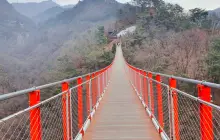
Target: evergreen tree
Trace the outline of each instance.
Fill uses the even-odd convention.
[[[210,77],[213,81],[213,82],[218,83],[220,82],[220,39],[216,39],[218,40],[214,40],[212,46],[212,47],[208,55],[208,61],[207,59],[208,67],[208,73]]]
[[[105,30],[104,26],[100,26],[99,25],[98,30],[96,34],[98,46],[99,45],[107,44],[107,37],[105,35]]]
[[[195,8],[190,10],[191,18],[190,16],[191,21],[195,23],[200,27],[202,27],[204,23],[205,24],[207,22],[208,12],[206,10],[198,8]]]

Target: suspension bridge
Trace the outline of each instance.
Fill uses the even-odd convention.
[[[7,102],[8,100],[22,96],[28,96],[28,107],[20,111],[5,117],[0,120],[0,139],[5,140],[27,140],[78,140],[82,139],[87,140],[143,140],[147,139],[152,140],[162,139],[167,140],[216,140],[220,139],[220,107],[212,102],[212,91],[220,89],[220,85],[213,83],[152,72],[139,69],[127,63],[124,58],[120,44],[117,47],[115,58],[112,64],[101,70],[84,75],[24,90],[6,94],[0,95],[0,99],[1,103]],[[62,89],[60,93],[41,101],[41,94],[46,94],[43,90],[54,87]],[[180,85],[181,82],[193,84],[192,90],[185,91]],[[196,94],[190,93],[195,90]]]

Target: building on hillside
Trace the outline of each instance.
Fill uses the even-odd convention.
[[[156,8],[154,7],[149,7],[149,12],[151,17],[154,17],[156,14]]]
[[[109,30],[105,31],[105,34],[109,42],[113,41],[113,40],[117,39],[117,31],[113,29],[107,29]]]

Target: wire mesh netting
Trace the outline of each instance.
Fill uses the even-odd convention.
[[[59,140],[64,139],[70,137],[75,138],[79,132],[80,129],[82,128],[90,113],[96,104],[104,89],[107,85],[107,73],[103,73],[100,75],[94,75],[90,81],[90,77],[77,79],[78,85],[68,90],[51,97],[41,102],[37,99],[36,103],[25,109],[9,116],[0,120],[0,139],[5,140],[17,140],[36,139],[55,140]],[[39,91],[37,95],[41,95]],[[31,98],[28,100],[31,102]]]
[[[209,121],[213,121],[213,132],[214,140],[219,140],[220,138],[220,111],[218,107],[218,109],[214,107],[213,109],[212,107],[212,113],[213,115],[212,120],[206,120]]]
[[[92,86],[88,84],[91,84],[92,83],[90,81],[86,81],[84,84],[75,88],[71,89],[71,110],[72,132],[72,136],[75,138],[82,126],[82,124],[84,124],[90,112],[90,108],[88,108],[88,103],[90,104],[91,99],[89,98],[87,98],[87,96],[91,97],[92,96],[88,95],[91,90],[90,88],[89,90],[88,85],[91,89]],[[79,100],[83,102],[81,103],[79,103]],[[82,118],[78,116],[81,115],[82,117]],[[82,95],[79,95],[79,91],[80,93]]]
[[[198,97],[198,92],[197,85],[190,84],[182,82],[178,82],[177,89],[170,89],[169,85],[162,83],[148,77],[144,77],[142,74],[139,79],[136,71],[130,71],[130,77],[134,86],[142,97],[149,109],[153,114],[158,123],[165,133],[168,139],[172,139],[174,137],[185,140],[194,140],[207,139],[220,140],[220,107],[214,101],[214,105],[212,102],[207,102],[203,100]]]
[[[98,82],[97,78],[95,78],[91,80],[92,89],[91,90],[91,96],[92,100],[91,98],[92,102],[92,107],[93,109],[97,101],[97,97],[98,93],[97,94],[98,90]]]
[[[148,98],[147,103],[148,107],[151,111],[151,97],[150,92],[151,90],[150,85],[150,81],[148,77],[147,79],[147,100]]]
[[[48,101],[44,102],[37,107],[31,108],[29,108],[23,111],[4,119],[0,122],[0,136],[2,140],[19,140],[24,139],[24,140],[32,138],[31,137],[30,132],[36,137],[40,137],[43,139],[51,139],[58,140],[62,139],[63,135],[62,111],[62,98],[63,97],[59,96],[58,97],[51,99]],[[30,119],[30,116],[32,116],[32,119]],[[31,122],[32,126],[31,128],[30,124]]]
[[[163,120],[163,125],[162,127],[165,132],[170,139],[171,137],[171,123],[170,108],[170,100],[169,91],[169,87],[164,85],[161,85],[162,95],[162,104]]]
[[[147,92],[148,94],[147,89],[147,78],[142,75],[141,76],[141,94],[146,105],[147,105],[148,96]]]
[[[26,133],[26,130],[29,130],[29,121],[30,123],[29,116],[29,112],[24,112],[26,113],[19,114],[14,117],[4,121],[4,119],[0,124],[0,136],[2,140],[7,139],[5,140],[10,140],[10,139],[14,140],[19,139],[27,139],[29,137],[29,133]]]
[[[72,136],[75,137],[76,137],[79,131],[82,127],[82,126],[85,122],[87,120],[88,116],[92,109],[95,105],[99,97],[100,91],[101,93],[100,86],[101,82],[99,78],[100,77],[95,77],[88,81],[87,81],[83,84],[75,88],[71,89],[71,118],[72,124]]]
[[[161,83],[154,80],[152,80],[152,86],[153,90],[152,96],[153,94],[153,98],[151,97],[149,98],[154,99],[150,101],[152,101],[154,105],[153,104],[154,110],[154,115],[158,122],[160,126],[165,132],[167,135],[167,136],[171,138],[171,125],[170,108],[170,102],[169,91],[169,87],[166,85]]]
[[[174,90],[175,94],[177,94],[177,104],[174,104],[173,106],[174,112],[178,112],[178,116],[179,128],[179,135],[181,139],[189,139],[189,140],[193,139],[197,140],[201,139],[200,134],[200,125],[199,108],[199,102],[192,99],[186,96],[185,96],[179,92]]]
[[[82,122],[85,122],[87,118],[88,114],[89,116],[88,110],[90,109],[86,107],[88,107],[87,104],[87,93],[88,95],[87,90],[87,84],[89,84],[89,81],[87,82],[86,83],[82,85],[82,90],[83,90],[82,94],[83,100],[83,119],[84,121]]]
[[[56,98],[52,101],[48,102],[43,106],[40,107],[41,115],[42,133],[42,138],[45,139],[51,139],[58,140],[63,138],[63,125],[67,125],[62,123],[62,98],[61,96]]]
[[[77,88],[73,88],[75,89],[71,89],[71,113],[72,119],[71,117],[72,121],[71,119],[72,123],[71,123],[72,125],[72,135],[74,138],[77,134],[79,130],[78,121],[78,99]]]
[[[157,120],[161,127],[166,133],[169,138],[171,138],[171,124],[170,103],[169,88],[170,87],[165,84],[158,82],[149,78],[145,77],[142,74],[140,77],[140,90],[138,90],[139,86],[137,80],[135,86],[138,91],[143,98],[143,99],[148,107],[153,113],[154,111],[154,116]]]
[[[151,104],[152,109],[152,113],[153,113],[155,118],[157,119],[155,120],[159,120],[158,115],[158,96],[159,92],[160,92],[161,95],[161,91],[160,90],[158,93],[157,87],[157,83],[156,82],[151,80],[152,86],[151,87],[152,89],[150,95],[151,93],[151,102],[152,106]]]
[[[11,98],[7,100],[0,101],[0,119],[2,119],[19,111],[24,109],[28,107],[29,105],[28,95],[22,95],[17,97]]]
[[[184,139],[189,140],[193,139],[197,140],[204,139],[211,139],[218,140],[220,137],[220,110],[219,106],[215,106],[214,104],[205,102],[206,101],[199,100],[195,97],[191,97],[191,99],[187,93],[177,90],[173,89],[175,90],[173,91],[177,93],[178,100],[178,104],[174,106],[174,111],[178,112],[179,132],[180,139]]]

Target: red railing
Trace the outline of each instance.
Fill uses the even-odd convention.
[[[125,62],[125,69],[129,78],[131,83],[145,108],[152,120],[158,131],[163,139],[188,140],[216,140],[220,138],[220,107],[212,102],[211,89],[220,89],[220,85],[212,83],[179,77],[172,76],[163,74],[146,71],[137,68]],[[182,85],[183,82],[194,85],[196,87],[190,86],[183,88]],[[197,93],[192,94],[190,90]]]
[[[99,71],[81,76],[37,87],[3,95],[0,96],[0,100],[2,103],[18,96],[28,95],[29,107],[6,117],[0,120],[0,138],[4,140],[14,139],[12,140],[29,139],[34,140],[49,139],[58,140],[62,139],[67,140],[75,138],[81,139],[89,125],[98,106],[104,94],[109,82],[112,68],[112,63],[111,65]],[[136,92],[159,133],[163,139],[188,140],[216,140],[220,138],[220,107],[212,102],[212,89],[220,89],[220,85],[212,83],[179,77],[178,77],[142,70],[125,63],[125,70],[130,80],[131,84]],[[61,92],[47,99],[41,101],[40,97],[43,89],[59,85],[61,86]],[[182,82],[189,83],[194,85],[195,89],[191,86],[182,88]],[[192,95],[191,91],[197,92]]]
[[[110,76],[112,68],[112,64],[107,67],[103,69],[96,72],[73,78],[41,86],[12,93],[5,94],[0,96],[0,102],[3,104],[9,100],[18,96],[29,95],[29,107],[25,109],[13,114],[6,117],[0,120],[0,139],[7,140],[13,139],[14,140],[27,139],[34,140],[49,139],[58,140],[62,139],[66,140],[73,139],[76,137],[82,137],[87,128],[90,123],[97,108],[103,96],[108,85],[110,80]],[[40,98],[41,94],[41,90],[49,87],[61,85],[61,93],[42,101]]]

